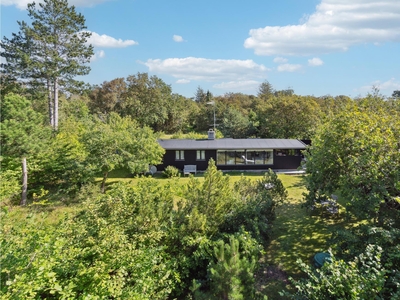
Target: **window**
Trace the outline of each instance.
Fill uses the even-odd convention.
[[[197,150],[196,155],[196,160],[205,160],[205,150]]]
[[[217,165],[225,165],[226,163],[226,151],[222,151],[218,150],[217,153]]]
[[[300,156],[300,150],[294,149],[277,149],[276,151],[276,155],[279,156]]]
[[[240,150],[238,151],[239,150],[235,151],[235,164],[237,165],[241,165],[246,164],[246,158],[245,154],[246,154],[244,150]]]
[[[273,151],[271,150],[259,150],[257,151],[251,151],[247,152],[248,158],[251,158],[249,159],[254,160],[254,164],[261,165],[266,165],[273,164]]]
[[[234,165],[235,163],[235,151],[226,151],[226,164],[229,165]]]
[[[184,151],[182,150],[176,150],[175,153],[175,160],[185,160],[184,155]]]
[[[266,150],[249,151],[243,150],[217,150],[217,165],[244,165],[242,164],[251,165],[273,165],[273,150],[264,149]]]

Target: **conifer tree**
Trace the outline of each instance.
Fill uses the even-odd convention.
[[[6,63],[1,64],[2,73],[35,88],[45,88],[48,97],[49,115],[50,123],[55,130],[58,126],[58,100],[59,90],[75,88],[83,83],[73,80],[75,76],[89,74],[90,68],[86,65],[93,54],[93,47],[87,44],[87,40],[90,36],[90,32],[86,31],[84,16],[76,12],[74,6],[69,6],[67,0],[44,0],[44,3],[34,3],[28,4],[28,15],[32,21],[30,25],[23,21],[18,22],[20,29],[19,33],[13,33],[11,39],[5,37],[1,42],[1,55],[6,59]]]

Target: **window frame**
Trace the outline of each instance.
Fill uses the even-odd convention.
[[[184,161],[185,159],[185,154],[184,152],[186,151],[182,150],[175,150],[175,161]]]
[[[206,160],[205,155],[205,150],[196,150],[196,161],[204,161]]]
[[[217,150],[217,165],[225,166],[238,165],[262,165],[269,166],[274,164],[274,149],[248,149],[240,150],[236,149],[234,150]],[[249,160],[254,160],[254,162],[246,162],[249,158],[248,154],[252,153],[262,153],[262,163],[258,163],[261,161],[258,159],[256,159],[256,155]],[[225,160],[223,164],[219,163],[222,160],[220,156],[222,154]],[[242,164],[239,157],[246,157]]]

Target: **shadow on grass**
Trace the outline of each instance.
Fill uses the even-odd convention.
[[[288,175],[286,176],[291,176],[296,178],[297,180],[292,184],[287,186],[287,188],[298,188],[303,189],[306,185],[306,176],[304,175]]]
[[[267,254],[268,260],[279,266],[288,273],[293,276],[300,272],[295,261],[299,258],[306,262],[311,261],[316,252],[326,251],[331,246],[328,242],[333,232],[339,228],[343,228],[348,224],[343,214],[335,216],[329,216],[321,214],[312,214],[298,203],[290,203],[276,209],[278,215],[273,227],[273,232],[270,244],[268,248],[273,251]],[[275,255],[272,258],[271,254]]]

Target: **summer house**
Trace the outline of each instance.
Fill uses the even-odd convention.
[[[262,170],[270,169],[296,169],[301,165],[302,157],[301,151],[306,149],[306,145],[301,141],[296,139],[235,139],[229,138],[215,139],[215,133],[211,130],[208,135],[208,139],[162,139],[157,142],[166,150],[162,164],[157,166],[157,170],[163,170],[170,165],[182,170],[188,165],[195,166],[195,170],[199,171],[203,171],[207,169],[209,159],[213,158],[219,170]]]

